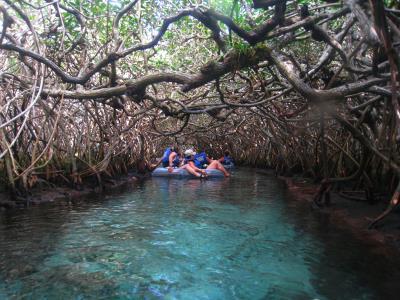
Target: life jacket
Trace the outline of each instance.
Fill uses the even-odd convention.
[[[208,163],[207,160],[207,156],[205,152],[203,152],[196,154],[194,157],[194,162],[196,166],[196,167],[200,168],[204,168],[204,165]]]
[[[174,159],[173,162],[173,167],[179,167],[180,163],[180,158],[179,154],[177,154]]]
[[[194,161],[194,158],[190,157],[185,157],[184,162],[184,164],[188,164],[190,161]]]
[[[164,152],[162,159],[162,163],[164,164],[169,162],[169,157],[171,153],[172,152],[170,148],[168,147]]]
[[[232,164],[233,162],[233,161],[232,157],[228,156],[224,156],[224,159],[222,163],[226,165]]]

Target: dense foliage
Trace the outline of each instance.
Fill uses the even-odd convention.
[[[94,177],[100,185],[105,178],[115,176],[160,154],[161,148],[172,142],[190,146],[206,147],[215,157],[228,148],[240,163],[273,167],[285,174],[300,172],[321,182],[321,188],[314,201],[320,205],[329,202],[329,191],[339,182],[353,182],[353,188],[366,190],[367,201],[376,202],[378,192],[394,192],[386,213],[398,204],[400,190],[399,181],[400,163],[398,143],[400,139],[399,76],[400,7],[396,1],[356,1],[213,0],[207,1],[133,1],[91,0],[47,1],[0,0],[2,32],[0,38],[1,113],[0,138],[2,180],[14,193],[25,192],[37,184],[80,184],[83,179]]]

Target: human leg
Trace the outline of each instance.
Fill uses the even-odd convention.
[[[219,170],[223,173],[225,177],[229,177],[230,175],[224,167],[219,161],[215,160],[214,160],[208,165],[207,169],[215,169]]]
[[[184,165],[180,168],[185,169],[189,172],[189,173],[197,177],[201,177],[201,173],[197,173],[194,168],[192,168],[189,164],[185,164],[187,165]]]

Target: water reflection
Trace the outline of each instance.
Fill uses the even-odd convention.
[[[218,299],[357,299],[390,298],[397,293],[398,271],[392,266],[398,266],[397,261],[390,262],[370,252],[364,244],[352,238],[348,233],[331,229],[328,221],[310,213],[308,206],[286,201],[288,197],[280,183],[273,177],[258,175],[251,171],[241,171],[232,178],[215,180],[170,180],[163,178],[155,178],[125,193],[85,202],[80,201],[64,206],[55,205],[2,214],[0,224],[0,298],[48,298],[86,298],[107,299],[112,298]],[[375,274],[388,274],[379,277]]]

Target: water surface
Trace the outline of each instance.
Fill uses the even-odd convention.
[[[235,172],[233,178],[207,181],[154,178],[120,193],[72,203],[60,203],[0,214],[0,299],[396,299],[399,292],[399,261],[386,259],[368,245],[354,238],[350,233],[333,227],[326,216],[313,213],[307,204],[291,201],[281,182],[271,176],[261,175],[249,170]]]

